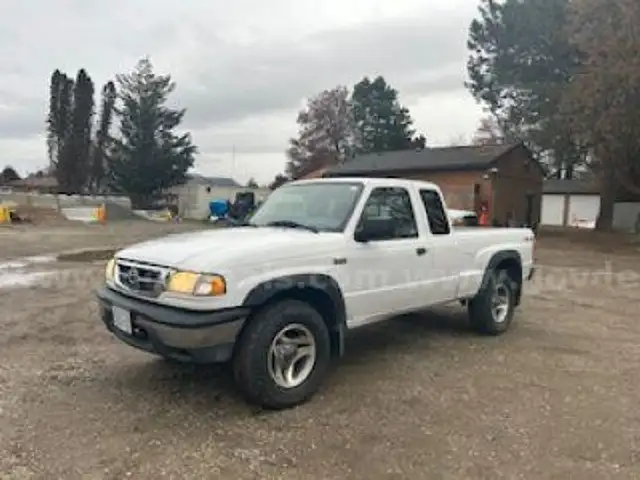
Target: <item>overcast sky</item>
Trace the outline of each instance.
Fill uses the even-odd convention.
[[[56,67],[73,76],[79,68],[86,68],[96,84],[96,90],[116,73],[131,71],[140,57],[150,56],[157,73],[170,73],[178,85],[172,101],[187,109],[184,125],[200,149],[195,168],[205,175],[233,176],[242,181],[254,176],[259,182],[268,182],[284,168],[287,140],[296,133],[295,115],[307,97],[340,84],[351,86],[365,76],[383,75],[400,93],[400,101],[409,108],[418,130],[425,133],[431,145],[445,144],[471,137],[482,111],[464,87],[467,29],[476,12],[477,0],[449,0],[442,2],[419,0],[226,0],[113,0],[106,2],[83,0],[5,0],[0,15],[0,165],[11,164],[23,174],[47,165],[44,131],[50,74]]]

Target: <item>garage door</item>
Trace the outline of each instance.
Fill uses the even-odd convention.
[[[563,223],[564,195],[548,195],[543,195],[541,211],[541,225],[550,225],[561,226]]]
[[[570,197],[569,204],[569,221],[570,225],[588,228],[593,228],[599,212],[600,201],[599,196],[591,195],[574,195]]]

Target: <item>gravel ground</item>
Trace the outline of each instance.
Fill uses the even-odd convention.
[[[486,479],[512,478],[569,479],[640,478],[640,326],[635,317],[640,281],[640,250],[612,239],[567,238],[558,234],[539,239],[536,255],[543,268],[529,288],[512,330],[500,338],[481,338],[468,331],[463,312],[455,306],[406,317],[354,332],[349,340],[346,357],[311,403],[280,413],[263,413],[245,404],[234,391],[225,373],[215,368],[171,365],[121,344],[102,328],[90,290],[101,282],[103,264],[70,262],[30,267],[53,272],[40,286],[0,291],[0,478],[91,479],[319,478]],[[202,227],[133,222],[102,227],[0,229],[0,258],[6,259],[92,246],[119,245],[173,231]]]

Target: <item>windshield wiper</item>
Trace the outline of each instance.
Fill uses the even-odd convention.
[[[302,224],[294,221],[286,220],[279,220],[277,221],[268,222],[265,226],[271,227],[275,227],[296,228],[305,229],[318,234],[318,229],[314,227]]]

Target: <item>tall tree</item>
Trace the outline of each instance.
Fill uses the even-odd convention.
[[[275,190],[289,181],[289,179],[286,175],[282,174],[277,174],[269,185],[268,188],[271,190]]]
[[[493,145],[506,143],[508,141],[506,136],[495,119],[491,116],[486,116],[481,118],[477,129],[473,137],[472,142],[475,145]]]
[[[246,187],[248,188],[252,188],[254,189],[259,187],[259,186],[255,179],[252,176],[247,182]]]
[[[423,136],[414,140],[415,131],[412,126],[413,122],[408,109],[400,104],[397,91],[388,84],[382,76],[378,76],[372,81],[367,76],[354,86],[351,100],[360,141],[359,153],[368,153],[401,150],[423,146],[426,140]]]
[[[20,179],[20,177],[13,167],[9,166],[5,166],[3,170],[0,173],[0,184],[5,183],[11,182]]]
[[[164,190],[185,181],[187,171],[193,164],[197,147],[193,144],[189,133],[177,134],[173,131],[180,125],[185,113],[184,109],[172,109],[166,106],[168,96],[176,89],[170,75],[156,75],[150,60],[146,58],[139,61],[132,73],[117,75],[118,93],[122,106],[114,110],[119,120],[120,139],[113,139],[108,160],[111,185],[117,191],[128,194],[135,205],[148,203],[161,195]]]
[[[92,80],[84,69],[80,69],[77,74],[74,91],[74,102],[72,120],[72,141],[70,142],[73,147],[74,164],[76,165],[73,186],[75,191],[81,191],[86,188],[90,177],[91,161],[92,130],[94,110],[94,96],[95,88]]]
[[[343,162],[352,157],[358,144],[353,112],[349,99],[349,93],[346,87],[338,86],[333,89],[324,91],[308,101],[307,106],[299,112],[297,119],[298,129],[298,137],[290,140],[290,147],[287,152],[289,159],[287,166],[287,172],[293,179],[314,169]]]
[[[467,86],[476,99],[485,104],[503,132],[510,137],[522,140],[543,160],[549,157],[557,176],[565,175],[570,178],[575,165],[584,160],[586,153],[564,120],[559,108],[561,98],[580,65],[580,56],[577,50],[569,41],[566,26],[570,0],[481,0],[478,18],[471,22],[468,43],[470,53],[468,64],[469,81]]]
[[[60,78],[59,100],[57,110],[57,118],[55,122],[56,128],[56,158],[55,167],[53,171],[60,186],[63,190],[70,189],[69,179],[73,177],[73,161],[70,159],[73,154],[73,149],[71,145],[73,112],[74,81],[65,74]]]
[[[571,39],[584,56],[584,67],[567,90],[563,104],[571,126],[587,144],[594,160],[593,167],[601,178],[601,193],[600,210],[595,227],[604,230],[611,230],[616,196],[623,190],[640,193],[640,113],[638,106],[640,99],[640,5],[636,0],[582,0],[572,3],[570,29]]]
[[[97,193],[101,192],[107,180],[107,151],[109,147],[110,129],[112,122],[117,94],[114,82],[109,80],[102,89],[101,107],[99,117],[98,126],[93,144],[91,159],[90,186],[92,190]]]
[[[50,83],[50,93],[49,110],[46,121],[47,125],[47,150],[50,167],[55,167],[57,160],[57,149],[61,132],[60,123],[60,96],[62,85],[66,78],[59,69],[55,69],[51,76]]]

